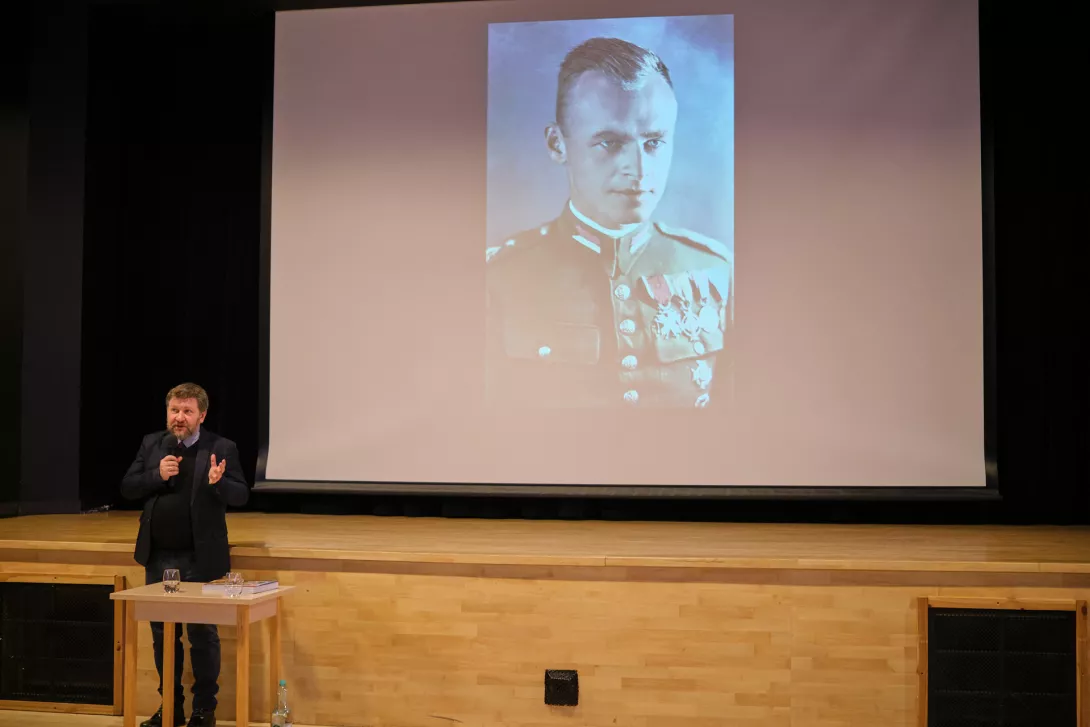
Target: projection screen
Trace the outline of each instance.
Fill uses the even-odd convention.
[[[693,488],[983,488],[986,484],[983,220],[978,12],[976,0],[725,0],[514,0],[288,11],[276,15],[268,197],[267,435],[258,487],[369,491],[384,485],[456,492],[471,486]]]

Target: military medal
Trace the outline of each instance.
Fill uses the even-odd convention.
[[[653,323],[653,329],[657,337],[667,339],[681,335],[682,330],[680,317],[677,311],[671,304],[671,293],[669,285],[663,275],[655,275],[642,278],[649,295],[659,305]]]
[[[700,313],[699,320],[701,329],[708,333],[713,331],[720,325],[720,316],[714,304],[709,303],[703,306]]]
[[[698,291],[701,306],[699,314],[700,328],[707,333],[711,333],[718,326],[718,310],[712,295],[710,281],[707,270],[701,270],[693,272],[693,279]]]
[[[697,287],[701,306],[698,316],[699,326],[705,333],[712,333],[719,325],[720,316],[711,295],[709,275],[707,271],[702,270],[693,272],[693,280]]]
[[[691,280],[687,273],[674,277],[671,289],[678,298],[681,309],[681,328],[690,341],[698,341],[700,336],[700,325],[698,315],[693,306],[693,296]]]
[[[680,336],[682,332],[681,321],[677,311],[668,303],[663,306],[661,306],[654,320],[658,337],[667,339]]]
[[[695,385],[702,390],[707,389],[711,381],[713,373],[711,366],[703,359],[698,361],[692,370],[692,379]]]
[[[720,300],[725,302],[729,300],[731,293],[731,286],[732,278],[729,271],[716,269],[706,271],[712,287],[717,294]]]

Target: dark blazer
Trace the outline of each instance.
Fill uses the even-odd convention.
[[[226,506],[243,506],[248,500],[249,490],[240,466],[238,450],[234,442],[202,428],[197,446],[191,504],[191,516],[197,575],[201,580],[212,580],[220,577],[230,570],[230,561],[226,517]],[[127,499],[145,499],[134,555],[136,562],[146,566],[151,552],[151,517],[159,495],[169,490],[169,483],[163,481],[159,473],[159,465],[162,458],[168,455],[176,440],[165,429],[144,437],[135,459],[122,480],[120,493]],[[207,483],[211,454],[216,455],[217,463],[226,458],[227,464],[223,476],[214,486]]]

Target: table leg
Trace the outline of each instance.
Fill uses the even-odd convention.
[[[239,605],[237,611],[237,663],[236,684],[237,688],[236,727],[249,727],[250,667],[250,614],[248,605]]]
[[[173,622],[164,623],[163,647],[162,690],[162,724],[166,727],[172,727],[174,723],[174,710],[175,698],[174,694],[175,626]]]
[[[125,640],[124,649],[123,706],[123,727],[135,727],[135,716],[136,702],[138,638],[137,623],[135,616],[136,604],[130,601],[125,603],[124,607],[125,615],[124,636]]]
[[[276,708],[281,666],[281,617],[280,600],[278,597],[275,602],[275,612],[269,619],[270,653],[269,659],[270,687],[270,697],[269,714]]]

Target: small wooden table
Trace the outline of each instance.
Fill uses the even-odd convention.
[[[162,706],[163,726],[173,726],[175,623],[234,625],[238,628],[236,688],[237,692],[236,725],[249,724],[249,695],[250,687],[249,638],[250,624],[268,619],[270,627],[270,687],[272,696],[277,693],[281,655],[281,621],[280,598],[295,587],[285,586],[259,594],[230,598],[220,593],[204,594],[201,583],[182,582],[176,593],[166,593],[162,582],[111,593],[111,599],[124,602],[125,617],[124,640],[123,727],[134,727],[136,718],[137,644],[137,621],[164,622],[162,681],[163,685]]]

